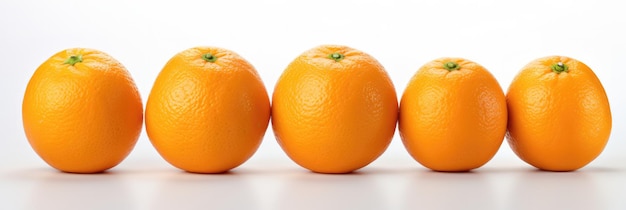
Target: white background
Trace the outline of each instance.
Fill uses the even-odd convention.
[[[252,209],[336,208],[341,209],[411,209],[423,207],[427,209],[530,209],[564,207],[571,209],[625,209],[626,203],[617,195],[626,193],[626,147],[624,125],[624,61],[626,57],[625,7],[616,1],[521,1],[517,2],[491,1],[332,1],[322,0],[306,2],[269,0],[257,1],[9,1],[0,2],[0,94],[1,101],[0,116],[0,209],[82,209],[86,208],[123,209],[187,208]],[[505,91],[518,70],[531,60],[548,55],[565,55],[581,60],[593,69],[607,90],[613,115],[613,131],[607,147],[600,157],[582,170],[571,173],[538,172],[516,158],[505,141],[493,161],[472,173],[451,174],[430,172],[411,159],[403,147],[397,133],[387,151],[371,165],[355,174],[339,176],[312,174],[292,163],[277,145],[270,128],[259,150],[249,161],[227,175],[197,175],[182,173],[161,160],[144,133],[127,159],[109,173],[89,176],[59,173],[49,168],[30,148],[23,132],[21,117],[21,103],[28,80],[38,66],[57,51],[73,47],[87,47],[104,51],[123,63],[133,76],[145,102],[157,74],[170,57],[187,48],[205,45],[227,48],[240,54],[255,66],[271,95],[274,84],[287,64],[302,52],[321,44],[342,44],[364,51],[378,59],[388,72],[400,97],[409,79],[422,64],[439,57],[450,56],[468,58],[491,70]]]

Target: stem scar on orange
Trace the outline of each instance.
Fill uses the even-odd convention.
[[[24,97],[22,108],[23,123],[25,132],[30,144],[38,155],[51,166],[61,171],[77,173],[92,173],[101,172],[117,165],[131,152],[141,132],[143,117],[143,105],[138,91],[129,73],[120,63],[110,56],[97,50],[80,48],[72,48],[57,53],[42,64],[35,72],[28,84]]]
[[[194,47],[181,52],[172,57],[159,74],[150,93],[146,107],[146,131],[151,142],[163,158],[172,165],[185,171],[197,173],[219,173],[228,171],[242,164],[254,154],[261,142],[269,123],[270,115],[270,106],[269,97],[259,75],[253,66],[240,56],[230,50],[214,47]]]
[[[405,147],[412,157],[425,167],[437,171],[467,171],[480,167],[486,163],[495,155],[503,141],[506,130],[507,120],[507,111],[504,93],[495,78],[483,67],[471,61],[460,58],[441,58],[432,61],[421,67],[411,79],[403,94],[400,104],[399,131]]]
[[[394,87],[387,73],[375,58],[363,52],[345,46],[323,45],[306,51],[289,64],[277,82],[273,93],[272,116],[272,126],[277,140],[281,147],[292,160],[301,166],[312,171],[322,173],[348,173],[368,165],[383,153],[389,144],[395,131],[397,116],[397,99]]]
[[[551,56],[537,59],[526,65],[513,80],[507,92],[507,102],[509,113],[509,121],[507,137],[510,147],[522,160],[539,169],[551,171],[569,171],[576,170],[585,166],[598,156],[604,148],[609,138],[612,125],[612,119],[608,99],[604,89],[598,78],[588,66],[578,60],[561,56]]]

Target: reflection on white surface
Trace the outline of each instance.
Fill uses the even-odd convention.
[[[510,200],[508,209],[528,209],[539,210],[544,209],[549,210],[558,209],[579,210],[605,209],[602,199],[597,191],[597,186],[594,182],[593,178],[583,171],[569,172],[549,172],[535,170],[522,173],[515,182],[509,198]]]
[[[51,169],[31,168],[18,168],[0,171],[0,209],[60,209],[64,210],[81,209],[243,209],[267,210],[286,209],[344,210],[349,209],[427,209],[450,210],[549,209],[612,209],[621,210],[626,209],[626,199],[622,199],[626,192],[626,170],[622,164],[623,160],[606,162],[606,166],[586,168],[576,172],[559,173],[538,171],[517,162],[500,162],[470,173],[442,173],[416,168],[414,162],[387,163],[374,166],[352,174],[330,175],[313,173],[279,161],[274,161],[252,164],[227,174],[194,174],[182,172],[165,165],[145,166],[143,162],[128,165],[133,170],[116,170],[111,173],[84,175],[62,173]]]
[[[406,192],[404,196],[406,209],[412,209],[417,206],[423,209],[496,209],[494,194],[485,172],[474,172],[452,173],[425,171],[409,177],[411,177],[406,188]]]
[[[275,209],[279,209],[292,210],[296,209],[301,210],[353,209],[358,210],[377,209],[385,209],[385,204],[383,203],[381,191],[376,185],[375,179],[374,181],[370,175],[358,173],[331,175],[332,174],[318,174],[310,172],[301,172],[303,173],[293,174],[285,179],[277,195],[274,205]]]
[[[215,174],[196,174],[181,172],[170,175],[158,183],[156,194],[151,204],[149,209],[160,210],[169,210],[178,209],[182,210],[191,209],[247,209],[258,204],[257,203],[246,180],[240,175],[235,173]]]
[[[45,172],[44,176],[38,177],[26,203],[27,209],[39,210],[46,209],[78,210],[91,209],[97,210],[98,209],[106,210],[115,209],[126,209],[133,208],[134,204],[132,196],[124,182],[117,175],[112,173],[92,174],[87,175],[81,174],[70,174],[50,170]]]

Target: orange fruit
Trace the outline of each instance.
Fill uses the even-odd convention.
[[[425,167],[437,171],[467,171],[480,167],[486,163],[495,155],[503,141],[506,130],[507,120],[507,111],[504,93],[496,80],[485,68],[478,64],[462,58],[441,58],[432,61],[421,67],[411,79],[402,96],[400,104],[399,130],[404,146],[413,158]]]
[[[588,164],[602,152],[610,136],[612,121],[609,103],[604,89],[598,78],[588,66],[581,62],[571,58],[560,56],[550,56],[535,60],[526,65],[513,80],[507,92],[507,101],[509,112],[509,121],[507,137],[510,147],[522,160],[539,169],[553,171],[570,171],[578,169]]]
[[[382,154],[389,144],[394,134],[397,117],[397,99],[394,87],[386,72],[376,59],[365,53],[345,46],[323,45],[306,51],[289,64],[278,80],[273,93],[272,116],[272,125],[277,141],[289,157],[299,165],[314,172],[327,173],[347,173],[366,166]]]
[[[240,56],[232,51],[215,47],[194,47],[181,52],[172,57],[159,74],[150,93],[146,107],[146,131],[151,142],[163,158],[172,165],[185,171],[197,173],[221,173],[241,165],[255,153],[262,140],[268,125],[270,116],[270,104],[268,95],[260,77],[253,66]]]
[[[133,148],[141,132],[143,116],[143,108],[141,98],[132,78],[124,66],[107,54],[93,49],[71,48],[57,53],[40,65],[28,83],[23,100],[22,111],[24,130],[30,144],[37,154],[51,166],[61,171],[77,173],[92,173],[101,172],[117,165],[128,155]]]

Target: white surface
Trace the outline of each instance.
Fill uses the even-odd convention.
[[[3,136],[0,142],[0,209],[77,209],[86,207],[108,209],[150,209],[186,206],[192,208],[270,209],[321,208],[350,209],[411,209],[423,207],[427,209],[553,209],[564,206],[570,209],[626,209],[622,196],[626,185],[626,151],[624,111],[626,100],[621,92],[626,88],[623,62],[626,57],[626,14],[618,1],[523,1],[512,3],[501,1],[313,1],[306,3],[291,1],[95,1],[24,1],[10,0],[0,2],[0,99],[0,128]],[[592,68],[605,86],[613,111],[613,133],[604,153],[587,167],[576,173],[547,173],[535,171],[517,159],[505,143],[489,165],[473,173],[453,174],[428,172],[409,158],[397,134],[386,153],[372,165],[357,174],[342,176],[311,174],[297,167],[283,154],[269,129],[261,147],[250,161],[230,174],[207,176],[181,173],[164,162],[153,149],[144,133],[132,154],[110,173],[90,176],[57,173],[42,162],[28,145],[21,125],[21,102],[28,79],[43,61],[60,50],[72,47],[89,47],[107,52],[124,64],[133,76],[145,101],[156,75],[171,56],[187,48],[200,45],[220,46],[238,52],[257,68],[270,94],[279,75],[289,62],[302,52],[320,44],[343,44],[362,50],[374,56],[385,66],[400,96],[413,73],[423,64],[438,57],[451,56],[465,57],[481,64],[491,71],[505,90],[519,69],[533,59],[554,54],[565,55],[581,60]]]
[[[615,165],[624,165],[618,161],[601,160],[579,171],[568,173],[545,172],[533,169],[516,160],[494,160],[485,167],[469,173],[440,173],[426,170],[410,159],[396,158],[382,158],[370,166],[353,174],[339,175],[317,174],[303,170],[285,159],[269,160],[253,160],[227,174],[209,175],[191,174],[176,170],[156,160],[129,160],[123,165],[105,174],[88,175],[66,174],[45,167],[35,166],[18,167],[3,171],[0,177],[2,204],[3,209],[60,209],[64,210],[83,209],[269,209],[373,209],[475,209],[479,210],[502,209],[524,209],[541,210],[566,209],[570,210],[609,209],[623,209],[626,205],[623,196],[626,192],[626,168]]]

